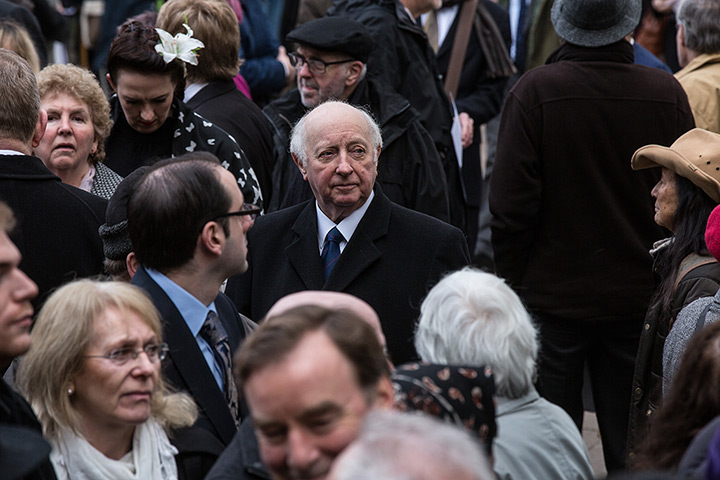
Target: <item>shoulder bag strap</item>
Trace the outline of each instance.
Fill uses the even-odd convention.
[[[457,98],[457,91],[468,45],[470,33],[474,18],[478,0],[467,0],[463,2],[457,14],[459,17],[458,27],[454,38],[452,50],[445,81],[445,90],[452,100]]]

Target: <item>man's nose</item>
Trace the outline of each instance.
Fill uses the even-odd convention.
[[[288,433],[288,451],[287,462],[288,466],[291,470],[302,471],[308,471],[320,457],[319,449],[317,448],[312,440],[311,436],[299,430],[295,429]]]

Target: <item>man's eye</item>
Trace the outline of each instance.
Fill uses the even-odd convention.
[[[271,430],[262,430],[261,433],[264,438],[268,443],[273,444],[278,444],[283,442],[285,438],[285,430],[279,429],[273,429]]]

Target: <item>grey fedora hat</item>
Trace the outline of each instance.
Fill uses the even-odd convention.
[[[641,18],[642,0],[555,0],[551,13],[552,22],[558,35],[566,41],[572,44],[589,47],[597,47],[611,44],[620,40],[632,32],[639,23]]]

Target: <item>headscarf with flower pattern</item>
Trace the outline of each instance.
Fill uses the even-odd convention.
[[[391,377],[395,393],[395,409],[402,411],[420,411],[457,425],[474,434],[483,441],[489,455],[491,455],[492,442],[497,432],[495,416],[495,385],[491,367],[469,367],[438,365],[422,363],[409,363],[396,368]]]

